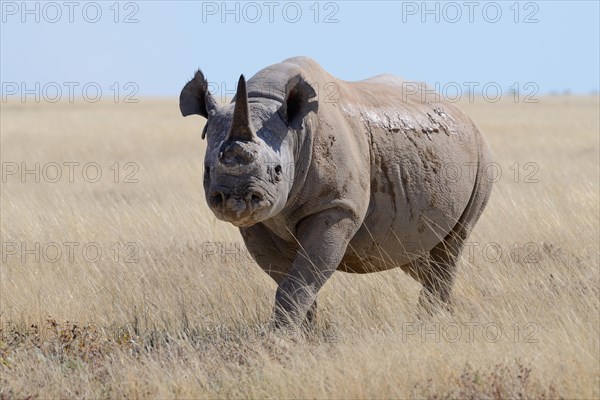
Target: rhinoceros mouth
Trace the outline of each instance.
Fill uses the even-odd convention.
[[[239,218],[228,218],[228,217],[221,214],[222,215],[218,215],[219,219],[224,220],[222,221],[228,222],[235,226],[239,228],[248,227],[260,222],[259,219],[257,219],[255,214],[251,214],[247,216]]]
[[[217,218],[226,222],[229,222],[238,227],[246,227],[257,223],[264,219],[268,216],[276,200],[269,191],[257,185],[248,185],[241,188],[234,188],[222,184],[212,186],[207,192],[207,201],[209,206]]]
[[[267,199],[261,198],[260,199],[250,196],[246,204],[239,208],[229,208],[222,204],[211,207],[213,212],[218,219],[231,223],[237,227],[247,227],[255,224],[261,221],[271,208],[273,203]]]

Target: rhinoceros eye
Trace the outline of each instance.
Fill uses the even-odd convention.
[[[208,180],[210,175],[210,168],[208,164],[205,164],[205,168],[204,177],[205,180]]]
[[[281,181],[282,179],[282,169],[281,165],[277,165],[274,170],[276,174],[275,178],[277,181]]]

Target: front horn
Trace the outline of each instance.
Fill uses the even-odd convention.
[[[238,82],[235,100],[235,107],[231,126],[226,137],[226,141],[251,141],[257,137],[250,121],[248,97],[244,75],[241,75]]]

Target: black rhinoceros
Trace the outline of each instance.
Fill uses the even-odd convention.
[[[310,58],[298,57],[264,68],[246,82],[242,74],[232,103],[220,107],[208,90],[208,83],[200,70],[184,87],[180,96],[180,110],[183,115],[199,114],[207,119],[203,134],[208,140],[205,158],[204,187],[208,204],[218,218],[239,227],[247,248],[257,262],[278,284],[273,319],[277,325],[293,326],[315,317],[317,292],[336,270],[357,273],[375,272],[399,267],[423,284],[419,304],[448,303],[457,262],[464,243],[487,203],[492,185],[485,171],[490,155],[487,144],[473,121],[455,106],[395,77],[385,74],[354,83],[336,79]]]

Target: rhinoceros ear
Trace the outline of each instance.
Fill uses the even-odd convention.
[[[179,103],[181,113],[184,117],[193,114],[197,114],[207,118],[211,111],[217,108],[217,103],[208,90],[208,83],[203,74],[199,69],[195,74],[195,75],[184,87],[181,92]]]
[[[287,82],[285,89],[285,101],[279,111],[282,118],[289,127],[295,130],[301,130],[303,126],[302,123],[306,115],[312,111],[317,111],[318,105],[318,101],[308,101],[316,96],[316,93],[312,86],[300,75],[296,75]]]

